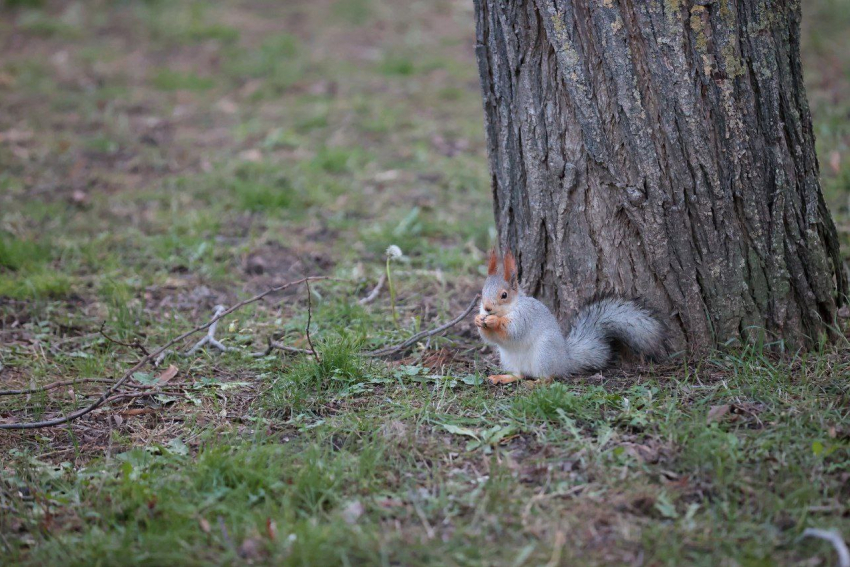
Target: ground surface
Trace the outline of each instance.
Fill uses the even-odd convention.
[[[484,251],[493,237],[469,1],[354,0],[297,2],[107,1],[38,3],[6,0],[0,16],[0,383],[3,388],[31,388],[73,379],[44,393],[0,397],[0,424],[52,418],[86,405],[106,384],[85,379],[117,379],[140,358],[135,340],[150,349],[210,318],[216,304],[232,305],[260,291],[309,274],[337,277],[310,285],[311,337],[322,359],[277,350],[256,358],[270,337],[293,347],[307,348],[308,300],[304,285],[275,294],[222,320],[215,336],[233,350],[167,357],[158,368],[145,367],[121,391],[147,394],[119,398],[70,425],[27,432],[0,432],[0,560],[5,564],[397,564],[498,565],[582,564],[829,565],[836,557],[827,542],[799,538],[806,527],[835,528],[850,538],[849,361],[841,347],[779,360],[754,349],[719,354],[700,362],[611,372],[545,388],[491,387],[481,383],[493,359],[477,342],[470,319],[393,357],[363,358],[356,353],[402,340],[458,315],[476,294]],[[846,239],[850,174],[850,11],[843,0],[806,0],[806,69],[826,195]],[[406,255],[391,265],[397,324],[386,286],[373,303],[359,304],[386,269],[385,249],[395,243]]]

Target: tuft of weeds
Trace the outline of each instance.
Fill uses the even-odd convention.
[[[360,353],[364,339],[348,334],[336,334],[329,336],[313,339],[318,355],[318,360],[311,356],[305,356],[290,367],[283,376],[275,380],[271,389],[266,397],[265,406],[273,412],[282,412],[292,416],[317,408],[327,401],[329,397],[341,394],[348,395],[362,392],[366,383],[371,379],[371,361],[364,359]]]
[[[46,263],[52,258],[50,247],[41,242],[30,240],[15,238],[9,235],[0,232],[0,269],[4,269],[17,272],[23,269]]]
[[[344,171],[351,157],[347,154],[341,154],[341,158],[330,157],[328,161],[308,162],[296,167],[284,170],[280,165],[265,161],[256,163],[240,164],[231,172],[223,172],[211,175],[201,188],[225,186],[226,190],[223,201],[239,209],[293,219],[298,219],[312,208],[327,205],[334,199],[345,192],[345,185],[333,178],[326,171]]]
[[[49,245],[43,242],[25,239],[20,239],[0,233],[0,297],[8,297],[16,299],[54,299],[66,296],[71,292],[72,280],[69,276],[51,268],[50,264],[56,257],[56,251]]]
[[[511,401],[511,412],[514,418],[527,422],[534,422],[547,421],[555,423],[560,423],[566,420],[594,422],[600,418],[599,411],[604,399],[596,389],[583,393],[576,393],[563,384],[557,382],[547,386],[539,386],[532,389],[530,393],[519,395]]]
[[[287,178],[279,177],[269,182],[260,180],[240,178],[234,179],[231,183],[231,188],[238,200],[240,207],[248,211],[257,212],[269,212],[281,210],[289,210],[306,207],[308,203],[295,203],[298,198]]]
[[[332,174],[340,174],[352,171],[362,162],[364,157],[362,150],[356,148],[334,147],[323,147],[310,162],[310,167]]]
[[[380,71],[387,76],[395,76],[406,77],[412,75],[416,72],[416,68],[414,62],[411,58],[399,55],[392,55],[384,58],[380,65]]]

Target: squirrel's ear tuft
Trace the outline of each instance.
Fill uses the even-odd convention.
[[[490,250],[488,261],[488,275],[490,276],[494,275],[497,271],[498,267],[498,259],[497,254],[495,248]]]
[[[514,257],[510,250],[506,250],[504,258],[504,275],[505,281],[513,285],[517,280],[517,271],[516,262]]]

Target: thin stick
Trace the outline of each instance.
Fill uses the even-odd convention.
[[[107,399],[105,403],[110,403],[126,399],[133,399],[142,397],[146,397],[158,395],[175,396],[187,397],[184,392],[169,392],[157,390],[155,391],[132,392],[117,394]]]
[[[209,344],[223,352],[228,352],[229,348],[218,341],[215,337],[218,322],[216,319],[209,327],[207,330],[207,334],[185,353],[185,357],[191,355],[206,344]],[[222,305],[215,305],[213,318],[216,317],[227,309]]]
[[[23,429],[35,429],[60,425],[77,419],[90,413],[105,403],[114,393],[120,387],[131,378],[133,374],[170,347],[175,344],[194,334],[207,329],[215,322],[246,305],[256,302],[270,294],[281,291],[293,286],[310,281],[332,279],[324,276],[313,276],[304,278],[271,288],[253,297],[238,303],[214,316],[210,321],[185,332],[167,343],[155,351],[145,356],[124,374],[121,378],[108,388],[92,403],[87,406],[60,418],[35,422],[25,423],[0,424],[0,430]]]
[[[813,528],[808,528],[803,532],[802,537],[813,537],[825,540],[832,544],[838,556],[838,563],[839,567],[850,567],[850,551],[839,533],[834,530],[825,530]]]
[[[269,336],[266,349],[262,351],[251,353],[251,356],[255,358],[261,358],[269,355],[273,350],[277,349],[298,354],[312,354],[311,350],[288,346],[276,341],[273,341]]]
[[[99,334],[103,336],[107,341],[123,346],[137,349],[141,351],[143,355],[148,355],[149,353],[145,347],[140,343],[138,339],[135,339],[133,343],[128,343],[120,341],[106,334],[105,330],[106,321],[103,321],[99,330]]]
[[[288,352],[300,354],[311,354],[314,352],[311,350],[288,346],[276,341],[272,341],[270,344],[271,349],[277,349],[282,350]]]
[[[377,298],[387,279],[386,273],[382,273],[376,285],[367,296],[359,300],[359,305],[366,305],[372,302]]]
[[[311,319],[312,306],[311,299],[311,292],[309,284],[309,280],[306,284],[307,295],[308,305],[308,318],[305,331],[306,331],[306,338],[317,364],[321,362],[318,354],[313,344],[310,333]]]
[[[463,313],[454,319],[432,330],[421,332],[398,344],[363,353],[368,356],[383,356],[400,351],[414,344],[424,338],[438,334],[452,327],[468,316],[477,306],[480,295],[476,295],[475,297]]]

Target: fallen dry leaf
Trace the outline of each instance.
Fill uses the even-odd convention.
[[[219,110],[227,114],[233,114],[237,113],[239,109],[236,103],[229,99],[225,98],[219,101],[216,106]]]
[[[172,364],[157,377],[156,385],[161,386],[166,384],[178,374],[178,368]]]
[[[247,162],[256,163],[262,161],[263,157],[262,152],[258,149],[249,149],[243,151],[239,153],[239,158]]]
[[[71,200],[74,204],[79,205],[84,205],[88,203],[89,198],[88,194],[84,191],[78,189],[74,190],[71,196]]]
[[[275,521],[270,518],[266,519],[266,528],[268,537],[274,542],[277,538],[277,527]]]
[[[722,404],[724,405],[711,406],[711,407],[707,415],[707,422],[711,423],[712,422],[720,421],[731,409],[729,404]]]

